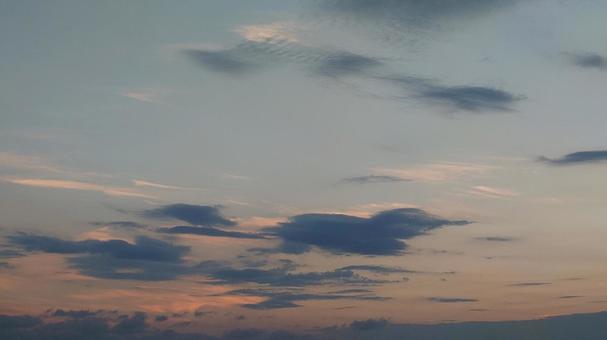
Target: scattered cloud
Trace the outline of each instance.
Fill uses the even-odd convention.
[[[267,299],[257,303],[248,303],[241,306],[247,308],[257,310],[264,310],[290,308],[295,308],[302,306],[296,303],[300,301],[321,300],[361,300],[382,301],[388,299],[364,292],[360,293],[306,293],[299,290],[251,289],[240,289],[227,292],[226,295],[251,296],[262,297]]]
[[[351,177],[343,179],[344,182],[360,184],[381,183],[386,183],[401,182],[408,181],[407,179],[395,176],[383,175],[368,175],[364,176]]]
[[[595,150],[593,151],[583,151],[571,153],[563,156],[559,158],[548,158],[543,156],[539,157],[539,161],[552,165],[565,165],[586,164],[603,162],[607,161],[607,150]]]
[[[158,99],[158,93],[149,91],[125,91],[120,94],[121,96],[129,98],[140,102],[149,103],[161,103]]]
[[[430,297],[426,299],[431,302],[444,303],[465,303],[476,302],[479,300],[471,298],[451,297]]]
[[[134,244],[121,240],[113,240],[103,241],[92,239],[81,241],[71,241],[53,237],[21,233],[7,237],[10,242],[16,245],[20,246],[29,251],[40,251],[49,253],[66,254],[105,254],[120,259],[143,260],[165,262],[181,262],[183,256],[189,251],[189,247],[173,245],[167,242],[143,236],[138,236]]]
[[[307,214],[290,217],[287,222],[280,223],[278,227],[266,228],[267,232],[281,239],[283,243],[277,250],[289,253],[300,253],[309,251],[311,246],[333,253],[349,253],[367,255],[399,255],[407,246],[402,240],[416,237],[432,230],[451,225],[463,225],[471,222],[462,220],[454,221],[445,219],[429,214],[422,210],[413,208],[403,208],[379,212],[368,218],[337,214]]]
[[[509,286],[516,287],[525,287],[538,286],[543,286],[552,284],[549,282],[521,282],[519,283],[514,283],[509,285]]]
[[[489,236],[487,237],[478,237],[474,239],[481,241],[496,242],[510,242],[515,241],[518,239],[511,237],[493,236]]]
[[[572,63],[580,67],[586,68],[607,69],[607,57],[594,53],[570,53],[569,56]]]
[[[366,320],[360,320],[354,321],[348,326],[351,328],[355,330],[360,330],[364,331],[371,330],[375,330],[379,329],[384,328],[390,324],[388,320],[384,319],[368,319]]]
[[[193,225],[212,227],[213,226],[222,226],[226,227],[235,225],[236,223],[222,216],[219,206],[207,206],[178,203],[178,204],[165,205],[159,208],[146,210],[143,212],[143,216],[154,219],[175,219],[187,222]]]

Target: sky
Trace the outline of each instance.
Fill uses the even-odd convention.
[[[607,155],[605,101],[607,81],[607,2],[602,0],[372,0],[74,1],[0,1],[0,316],[0,334],[9,339],[80,338],[84,333],[95,339],[232,338],[268,339],[289,337],[340,339],[410,337],[480,339],[489,331],[510,338],[571,339],[571,328],[581,338],[600,338],[607,308],[607,251],[604,247]]]

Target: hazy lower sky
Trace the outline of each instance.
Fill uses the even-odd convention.
[[[54,1],[0,1],[0,304],[4,326],[42,338],[57,330],[44,326],[53,322],[70,329],[77,320],[97,321],[107,337],[167,332],[218,335],[228,338],[280,337],[280,329],[300,334],[348,330],[355,334],[396,324],[438,324],[448,322],[525,320],[607,310],[606,238],[607,156],[605,97],[607,85],[607,1],[598,0],[390,0]]]

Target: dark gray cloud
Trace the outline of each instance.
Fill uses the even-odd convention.
[[[182,52],[189,58],[199,65],[213,71],[219,72],[232,75],[242,75],[250,73],[256,70],[259,66],[245,60],[239,55],[238,50],[227,50],[211,51],[191,49],[187,49]]]
[[[52,315],[58,317],[80,318],[90,317],[94,316],[98,314],[99,313],[95,311],[83,310],[68,310],[58,309],[54,311]]]
[[[39,251],[60,254],[79,254],[80,256],[70,257],[66,260],[70,266],[84,275],[100,278],[111,279],[141,280],[148,281],[171,280],[183,275],[198,273],[198,269],[185,264],[183,258],[189,251],[189,247],[177,245],[164,241],[142,236],[136,238],[135,243],[131,243],[121,240],[109,240],[105,241],[95,240],[73,241],[60,239],[54,237],[26,234],[19,234],[7,237],[9,241],[29,251]]]
[[[167,262],[180,262],[183,256],[189,251],[188,247],[175,245],[164,241],[142,236],[138,236],[134,244],[121,240],[110,240],[104,241],[91,239],[80,241],[75,241],[65,240],[53,237],[29,234],[19,234],[8,236],[8,240],[14,244],[20,246],[29,251],[41,251],[49,253],[68,254],[103,254],[111,256],[118,259],[141,260]]]
[[[382,64],[378,59],[349,52],[336,52],[320,60],[317,66],[317,69],[320,74],[331,77],[335,77],[351,75],[359,75],[370,69],[381,65]]]
[[[133,314],[133,315],[123,319],[112,328],[112,331],[116,333],[128,333],[126,334],[139,333],[144,332],[148,326],[146,322],[147,316],[144,312],[137,312]]]
[[[293,333],[285,331],[251,330],[237,329],[233,331],[226,331],[222,336],[210,336],[203,333],[183,333],[168,329],[156,329],[149,327],[141,327],[141,318],[135,319],[129,333],[111,326],[116,321],[97,317],[67,320],[63,322],[46,323],[40,317],[27,315],[15,316],[0,315],[0,338],[4,340],[76,340],[80,339],[99,340],[159,340],[163,339],[186,340],[202,340],[255,339],[259,340],[306,339],[333,339],[337,340],[356,339],[440,339],[463,340],[482,340],[486,339],[507,340],[513,339],[526,340],[606,339],[607,331],[604,326],[607,322],[607,311],[598,313],[565,315],[541,319],[516,321],[480,322],[457,322],[427,325],[415,324],[395,324],[377,319],[354,321],[348,325],[331,327],[309,331],[304,333]],[[122,319],[134,319],[132,315]]]
[[[356,284],[369,285],[388,282],[384,280],[374,280],[358,274],[351,270],[339,269],[333,271],[317,272],[308,272],[302,273],[292,272],[292,269],[287,267],[281,267],[270,269],[247,268],[241,269],[227,267],[213,270],[208,275],[220,284],[232,284],[253,283],[274,286],[289,286],[293,287],[304,286],[312,286],[320,284],[337,284],[341,285]]]
[[[579,164],[596,163],[603,162],[607,161],[607,150],[596,150],[592,151],[583,151],[571,153],[563,156],[559,158],[549,158],[542,156],[538,160],[545,163],[553,165],[572,165]]]
[[[570,54],[571,62],[576,65],[581,67],[588,68],[607,69],[607,58],[601,55],[594,53],[573,53],[575,54]]]
[[[450,220],[431,215],[420,209],[404,208],[380,212],[368,218],[337,214],[310,214],[300,215],[289,218],[288,222],[281,223],[278,227],[268,228],[267,232],[282,239],[284,243],[276,250],[289,253],[304,252],[310,250],[309,246],[315,246],[323,250],[339,254],[347,253],[367,255],[399,255],[407,246],[402,240],[425,234],[432,230],[451,225],[466,225],[470,221]]]
[[[382,274],[405,273],[416,273],[418,272],[405,269],[393,267],[389,267],[377,265],[352,265],[348,266],[342,267],[337,270],[354,271],[366,271],[374,273]]]
[[[117,280],[163,281],[173,280],[185,275],[197,274],[197,271],[192,267],[180,262],[163,262],[144,260],[138,260],[120,259],[109,256],[99,255],[85,255],[81,256],[68,258],[67,261],[71,268],[78,270],[81,274],[97,278]]]
[[[168,320],[169,318],[168,316],[164,315],[158,315],[153,319],[157,322],[163,322]]]
[[[394,176],[380,175],[367,175],[365,176],[350,177],[343,179],[344,182],[360,184],[379,183],[388,183],[408,181],[410,180],[403,178]]]
[[[250,233],[231,231],[227,231],[216,228],[211,227],[189,226],[174,226],[176,227],[164,228],[159,228],[157,231],[161,233],[174,234],[187,234],[204,236],[215,237],[241,238],[248,239],[266,239],[265,235],[254,233]]]
[[[330,15],[335,18],[343,18],[346,23],[366,24],[368,28],[386,37],[399,36],[405,36],[413,30],[426,29],[435,29],[443,26],[452,20],[465,19],[464,23],[477,16],[491,14],[494,10],[513,5],[518,0],[461,0],[455,1],[433,0],[320,0],[317,3],[322,12]]]
[[[384,319],[368,319],[366,320],[357,320],[352,322],[349,326],[351,328],[355,330],[361,330],[365,331],[370,330],[375,330],[383,328],[389,325],[390,324],[388,320]]]
[[[517,287],[521,287],[540,286],[549,285],[552,283],[548,282],[520,282],[522,283],[517,283],[511,284],[508,286]]]
[[[410,94],[408,95],[399,97],[399,99],[404,100],[416,99],[432,105],[440,105],[454,111],[482,112],[489,111],[513,111],[516,103],[527,98],[522,95],[517,95],[504,90],[486,86],[470,85],[459,85],[453,86],[445,85],[433,80],[410,76],[393,74],[387,76],[377,77],[378,80],[397,85]]]
[[[419,97],[427,101],[443,104],[460,110],[476,112],[485,111],[511,111],[514,103],[523,99],[525,97],[517,96],[503,90],[487,87],[477,86],[435,86],[424,90],[419,93]]]
[[[272,309],[293,308],[302,307],[296,302],[315,300],[352,300],[381,301],[388,300],[389,298],[377,296],[371,293],[365,292],[324,293],[307,293],[300,290],[285,290],[263,289],[241,289],[228,292],[224,295],[253,296],[266,298],[267,299],[258,303],[241,305],[249,309],[263,310]]]
[[[187,222],[193,225],[205,226],[209,227],[216,226],[222,226],[226,227],[235,225],[236,223],[222,216],[218,206],[208,206],[185,204],[179,203],[181,204],[172,204],[153,209],[146,210],[142,213],[145,217],[157,219],[175,219]]]
[[[430,297],[426,300],[433,302],[442,303],[463,303],[476,302],[479,300],[471,298],[451,297]]]
[[[475,239],[480,241],[497,242],[511,242],[516,240],[516,238],[511,237],[493,236],[490,236],[486,237],[476,237]]]

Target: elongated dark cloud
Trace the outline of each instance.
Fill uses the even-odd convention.
[[[403,178],[394,176],[380,175],[367,175],[365,176],[359,176],[346,178],[342,181],[350,183],[362,184],[379,183],[388,183],[408,181],[410,180]]]
[[[474,239],[481,241],[496,242],[508,242],[515,241],[516,239],[512,237],[493,236],[489,236],[487,237],[478,237]]]
[[[318,64],[317,69],[321,74],[331,77],[336,77],[350,75],[359,75],[370,69],[381,65],[382,63],[375,58],[370,57],[348,52],[338,52],[321,59]]]
[[[399,86],[406,92],[411,93],[401,97],[402,100],[416,99],[430,104],[443,106],[454,111],[482,112],[487,111],[513,111],[516,103],[527,98],[522,95],[517,95],[504,90],[491,87],[474,85],[459,85],[451,86],[442,84],[436,81],[422,78],[405,75],[398,75],[394,74],[377,78],[379,80]]]
[[[548,282],[520,282],[522,283],[517,283],[511,284],[508,286],[517,287],[525,287],[542,286],[549,285],[552,283]]]
[[[385,319],[369,319],[365,320],[357,320],[352,322],[349,326],[351,328],[355,330],[364,330],[362,331],[371,330],[375,330],[383,328],[389,325],[389,321]]]
[[[256,70],[258,66],[249,62],[244,60],[239,54],[237,50],[228,50],[210,51],[190,49],[187,49],[182,52],[188,57],[199,65],[213,71],[234,75],[242,75],[250,73]]]
[[[205,226],[209,227],[216,226],[222,226],[226,227],[235,225],[236,223],[224,217],[217,206],[208,206],[185,204],[171,204],[159,208],[146,210],[142,213],[145,217],[157,219],[175,219],[187,222],[193,225]]]
[[[288,222],[281,223],[278,227],[268,228],[267,231],[283,240],[283,244],[277,249],[284,252],[298,252],[309,251],[311,245],[320,249],[334,253],[349,253],[367,255],[397,255],[402,253],[406,246],[402,239],[410,239],[428,232],[432,230],[451,225],[462,225],[471,223],[467,221],[449,220],[431,215],[420,209],[404,208],[380,212],[368,218],[337,214],[308,214],[291,217]]]
[[[365,271],[375,273],[383,274],[402,273],[416,273],[415,271],[399,268],[382,266],[378,265],[351,265],[349,266],[342,267],[337,270],[354,271]]]
[[[580,67],[589,68],[594,68],[604,70],[602,69],[607,69],[607,58],[601,55],[594,53],[575,53],[570,55],[572,63]]]
[[[450,297],[431,297],[426,300],[433,302],[442,303],[463,303],[476,302],[479,300],[471,298]]]
[[[80,318],[91,317],[97,315],[98,313],[94,311],[84,310],[68,310],[58,309],[54,311],[52,315],[58,317]]]
[[[121,240],[112,240],[102,241],[93,239],[81,241],[73,241],[65,240],[53,237],[29,234],[20,234],[7,237],[9,241],[24,248],[29,251],[41,251],[49,253],[66,254],[102,254],[109,255],[118,259],[143,260],[165,262],[180,262],[182,258],[188,251],[188,247],[175,245],[159,240],[143,236],[137,237],[134,244]]]
[[[137,237],[135,243],[131,243],[121,240],[109,240],[105,241],[95,240],[73,241],[60,239],[54,237],[26,234],[20,234],[7,237],[9,241],[29,251],[39,251],[60,254],[81,254],[67,259],[68,264],[82,274],[93,277],[108,279],[118,279],[151,281],[172,280],[181,276],[196,273],[196,269],[184,263],[183,258],[189,251],[188,247],[182,246],[143,236]]]
[[[187,226],[174,226],[176,227],[164,228],[159,228],[157,231],[161,233],[174,234],[185,234],[215,237],[241,238],[246,239],[265,239],[266,237],[260,234],[252,233],[248,233],[232,231],[227,231],[211,227]]]
[[[385,283],[385,280],[374,280],[358,274],[351,270],[339,269],[334,271],[316,272],[308,272],[302,273],[292,272],[290,268],[278,267],[280,268],[268,269],[246,268],[245,269],[229,268],[214,270],[208,275],[215,280],[218,284],[232,284],[253,283],[274,286],[289,286],[293,287],[304,286],[312,286],[320,284],[337,284],[341,285],[356,284],[370,285],[373,284]]]
[[[143,229],[147,227],[145,224],[137,223],[139,222],[129,221],[112,221],[110,222],[91,222],[90,224],[94,226],[107,226],[119,228],[132,229]]]
[[[362,293],[308,293],[297,290],[281,290],[257,289],[241,289],[228,292],[225,295],[253,296],[262,297],[267,299],[258,303],[241,305],[249,309],[263,310],[272,309],[293,308],[302,307],[296,303],[300,301],[321,300],[356,300],[379,301],[387,300],[388,298],[378,296],[364,292]]]
[[[583,164],[604,162],[607,161],[607,150],[596,150],[594,151],[583,151],[571,153],[563,156],[559,158],[555,158],[539,157],[539,161],[549,164],[554,165],[568,165]]]

